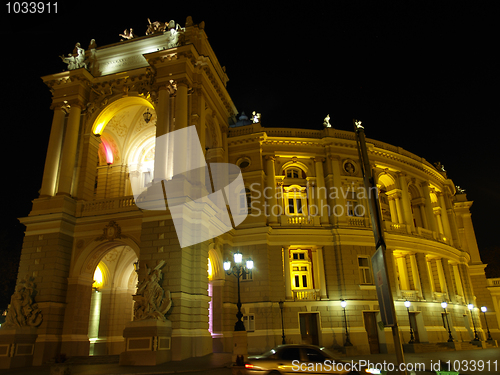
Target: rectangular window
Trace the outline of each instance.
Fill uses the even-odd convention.
[[[358,263],[360,280],[360,284],[373,284],[372,276],[371,273],[370,262],[368,257],[359,257],[358,259]]]
[[[255,318],[254,314],[251,314],[243,316],[243,321],[245,328],[247,332],[254,332],[255,330]]]
[[[242,281],[249,281],[253,280],[253,270],[248,270],[242,274]]]

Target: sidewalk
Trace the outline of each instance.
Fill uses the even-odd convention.
[[[200,357],[191,358],[181,361],[175,361],[169,362],[155,366],[121,366],[118,364],[78,364],[70,365],[71,375],[111,375],[134,374],[148,375],[159,374],[168,374],[198,372],[205,372],[209,370],[226,368],[231,366],[232,353],[215,353]],[[2,370],[2,375],[50,375],[50,365],[5,370]]]
[[[405,353],[404,356],[408,371],[408,375],[410,375],[412,367],[416,374],[434,374],[439,370],[440,360],[443,365],[442,370],[446,370],[447,362],[450,366],[450,371],[456,370],[461,375],[477,374],[482,375],[496,375],[500,374],[500,348],[492,348],[488,349],[482,349],[462,351],[431,352],[423,353]],[[357,363],[362,360],[369,361],[373,364],[393,363],[397,363],[395,354],[372,354],[374,355],[356,356],[341,358],[345,361],[353,361]],[[416,365],[419,364],[425,364],[425,371],[418,371]],[[391,371],[387,374],[398,374],[398,371]]]

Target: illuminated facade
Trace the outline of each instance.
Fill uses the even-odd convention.
[[[29,363],[40,366],[62,352],[68,356],[122,354],[122,364],[137,364],[137,353],[151,364],[232,350],[237,299],[235,278],[227,276],[222,265],[237,250],[254,260],[254,269],[241,280],[241,297],[249,352],[259,352],[281,343],[281,312],[287,343],[307,342],[336,347],[344,345],[345,331],[341,300],[345,300],[351,342],[359,354],[394,350],[389,329],[379,327],[380,317],[370,259],[375,250],[368,211],[367,194],[363,187],[353,132],[326,127],[322,130],[262,128],[259,114],[245,123],[237,122],[235,108],[226,89],[227,77],[210,46],[202,25],[194,25],[188,17],[184,28],[176,26],[143,37],[85,51],[89,64],[42,78],[52,91],[54,113],[41,190],[29,216],[20,220],[27,227],[18,277],[32,276],[37,288],[36,302],[43,315],[42,324],[29,329],[36,342],[21,344],[7,335],[8,329],[0,331],[0,363],[3,368]],[[499,338],[499,285],[485,278],[469,210],[471,203],[443,172],[416,155],[395,146],[369,139],[369,156],[375,172],[386,234],[389,273],[404,343],[408,342],[410,320],[418,343],[445,343],[449,333],[441,303],[446,300],[450,329],[456,342],[469,342],[474,336],[468,304],[488,307],[488,322],[493,338]],[[131,174],[145,189],[155,178],[155,137],[195,124],[208,163],[223,162],[240,166],[245,183],[240,192],[241,211],[249,214],[243,223],[221,236],[181,249],[169,211],[139,210],[134,201]],[[133,298],[138,285],[158,263],[163,267],[160,286],[171,298],[167,324],[137,319]],[[2,360],[1,353],[15,353],[24,344],[26,361]],[[475,308],[472,313],[480,336],[484,340],[484,319]],[[142,334],[127,335],[140,320]],[[165,160],[168,165],[175,156],[175,147]],[[406,299],[411,302],[409,315],[403,303]]]

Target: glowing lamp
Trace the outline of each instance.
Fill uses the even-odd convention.
[[[472,305],[474,304],[468,304],[467,306],[469,310],[472,310],[474,306]]]
[[[447,308],[447,304],[444,300],[441,304],[441,306],[444,310],[445,309]]]
[[[248,270],[254,269],[253,268],[253,263],[254,263],[252,259],[248,259],[246,262],[246,266]]]
[[[341,303],[341,307],[344,308],[346,307],[347,303],[345,300],[342,300]]]
[[[102,143],[105,152],[106,160],[106,161],[108,165],[113,164],[114,160],[114,158],[113,151],[111,147],[107,142],[103,140]]]
[[[407,308],[409,308],[411,304],[411,302],[407,300],[404,302],[404,306]]]
[[[225,261],[223,264],[224,269],[225,271],[229,271],[229,270],[231,266],[231,262],[229,261]]]
[[[482,306],[481,309],[481,310],[484,314],[487,310],[486,306]]]
[[[234,260],[236,264],[240,264],[242,261],[242,255],[238,250],[235,254],[234,252]]]

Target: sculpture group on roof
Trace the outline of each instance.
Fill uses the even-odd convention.
[[[182,27],[173,20],[171,20],[167,23],[158,21],[152,22],[148,19],[149,24],[146,31],[146,35],[160,34],[163,33],[166,37],[166,44],[165,48],[167,49],[183,45],[185,40],[185,28]],[[60,56],[63,62],[67,64],[68,71],[82,68],[86,69],[94,63],[96,58],[96,48],[95,39],[92,39],[87,51],[80,47],[80,43],[76,43],[75,47],[72,53],[65,56]],[[138,37],[137,36],[132,28],[126,29],[118,35],[122,38],[120,41],[124,41],[133,39]],[[193,24],[191,17],[187,17],[186,22],[186,26],[191,26]],[[204,21],[197,26],[202,29],[204,28]]]

